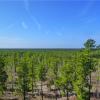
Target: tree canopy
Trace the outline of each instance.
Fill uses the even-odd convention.
[[[96,41],[93,39],[89,39],[84,43],[84,47],[88,49],[92,49],[96,47],[96,43],[95,45]]]

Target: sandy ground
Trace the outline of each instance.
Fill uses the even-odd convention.
[[[38,97],[26,99],[29,100],[42,100],[40,96],[36,96]],[[56,100],[55,98],[45,98],[44,96],[43,100]],[[71,96],[73,97],[69,97],[69,100],[77,100],[75,96]],[[63,98],[58,98],[57,100],[67,100],[67,97],[61,97]],[[99,99],[93,98],[90,99],[93,100],[100,100],[100,97]],[[1,100],[15,100],[13,99],[0,99]],[[22,96],[21,98],[20,96],[18,100],[23,100]]]

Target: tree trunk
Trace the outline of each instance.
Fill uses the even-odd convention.
[[[41,99],[43,100],[43,93],[42,84],[42,80],[41,82]]]
[[[34,82],[33,77],[33,63],[32,66],[32,96],[33,94],[33,80]]]
[[[68,89],[67,92],[67,100],[69,100],[68,95]]]
[[[24,88],[23,97],[24,95],[24,100],[26,100],[25,96],[26,94],[25,95],[25,90]]]
[[[33,94],[34,87],[33,89],[34,86],[33,85],[33,77],[32,80],[32,96]]]
[[[90,77],[89,89],[89,100],[90,100],[91,96],[91,72],[89,77]]]
[[[23,89],[23,94],[24,100],[26,100],[26,84],[25,77],[23,77],[23,86],[24,84]]]
[[[56,96],[55,94],[56,100],[57,100],[57,89],[56,91]]]

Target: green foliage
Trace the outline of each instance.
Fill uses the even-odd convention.
[[[96,49],[100,49],[100,44],[96,46]]]
[[[0,94],[2,94],[5,89],[6,89],[5,84],[7,80],[7,76],[8,78],[7,74],[5,70],[5,63],[3,58],[0,58]]]
[[[29,81],[30,83],[29,76],[29,72],[28,61],[27,63],[28,59],[25,58],[24,57],[20,63],[20,67],[18,71],[17,70],[18,74],[18,77],[19,89],[22,94],[23,94],[25,100],[26,93],[28,92],[29,88]]]
[[[6,76],[8,73],[8,82],[11,82],[15,74],[16,78],[13,83],[17,83],[17,87],[16,92],[19,93],[21,92],[25,96],[27,92],[31,91],[33,93],[35,88],[37,88],[37,84],[41,82],[41,89],[43,92],[43,85],[46,81],[48,87],[55,86],[56,89],[61,89],[59,90],[63,91],[63,94],[66,94],[66,92],[73,92],[77,94],[77,96],[78,100],[89,100],[89,87],[92,87],[89,81],[90,76],[92,72],[96,70],[95,68],[96,64],[97,56],[100,52],[96,50],[89,51],[95,47],[95,41],[94,41],[90,39],[84,44],[86,48],[83,50],[84,49],[78,50],[14,50],[10,51],[10,50],[5,51],[1,51],[0,54],[3,57],[5,57],[5,61],[2,65],[2,63],[0,63],[2,67],[0,67],[0,84],[2,83],[2,85],[0,85],[0,91],[1,89],[3,92],[3,88],[2,88],[7,79],[2,77],[2,75]],[[3,62],[3,60],[0,60],[0,62]],[[5,71],[5,67],[6,69],[6,73]],[[97,61],[100,62],[100,60]],[[3,73],[1,73],[1,72],[5,72]],[[5,81],[2,80],[5,79]]]
[[[81,54],[79,54],[77,58],[77,63],[76,61],[77,65],[77,66],[75,70],[77,75],[75,76],[77,76],[75,81],[73,85],[74,85],[74,90],[78,92],[77,93],[79,100],[89,100],[89,93],[90,95],[89,90],[91,86],[90,81],[91,79],[90,78],[91,72],[95,71],[95,63],[96,63],[94,59],[92,57],[91,59],[90,51],[86,49],[87,50],[83,50]]]
[[[84,44],[85,48],[90,49],[91,49],[95,48],[96,44],[95,45],[96,41],[92,39],[88,39]]]
[[[39,71],[39,78],[41,81],[45,81],[46,79],[46,77],[47,69],[45,65],[41,65]]]
[[[38,60],[36,57],[36,56],[31,55],[31,58],[29,60],[29,74],[30,82],[30,86],[33,94],[34,88],[35,86],[36,88],[36,82],[38,79],[38,74],[39,72],[38,71],[39,67],[38,69],[38,64],[37,60]]]

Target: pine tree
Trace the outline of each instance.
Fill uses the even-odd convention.
[[[8,76],[5,69],[5,63],[3,58],[0,58],[0,93],[1,95],[6,88],[5,84],[7,80]]]

